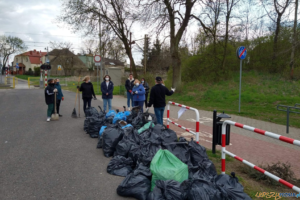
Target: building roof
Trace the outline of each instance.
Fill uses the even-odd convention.
[[[102,58],[105,63],[105,65],[116,66],[124,66],[124,62],[122,62],[119,60],[110,59],[106,58]]]
[[[16,56],[28,56],[31,64],[40,64],[40,58],[48,54],[47,53],[47,52],[36,51],[35,48],[33,51],[29,51],[18,55]]]

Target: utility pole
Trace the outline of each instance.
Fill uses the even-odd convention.
[[[144,43],[144,75],[146,75],[146,70],[147,60],[148,46],[148,36],[149,35],[145,34]]]
[[[101,17],[99,13],[99,54],[101,58]],[[96,68],[97,66],[97,84],[98,92],[100,95],[100,90],[99,79],[99,75],[98,71],[99,67],[97,64]],[[100,73],[102,73],[102,68],[101,66],[101,71]],[[101,61],[100,64],[101,65]]]
[[[132,54],[132,45],[131,47],[132,43],[131,45],[132,41],[132,32],[130,32],[130,39],[129,43],[130,47],[130,54]],[[132,63],[130,59],[130,73],[132,73]]]

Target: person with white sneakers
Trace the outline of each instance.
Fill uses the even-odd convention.
[[[54,92],[55,94],[58,90],[55,87],[54,81],[53,79],[49,79],[48,81],[48,85],[45,89],[45,99],[47,106],[48,104],[47,115],[47,122],[49,122],[54,109],[54,96],[55,98]]]

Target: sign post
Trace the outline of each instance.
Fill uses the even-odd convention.
[[[247,52],[246,48],[244,46],[240,46],[237,50],[237,56],[240,61],[240,76],[239,91],[239,112],[240,114],[241,100],[241,88],[242,72],[242,60],[244,60],[246,58]]]
[[[102,72],[101,59],[100,55],[95,55],[94,58],[95,65],[97,68],[97,85],[99,95],[100,93],[100,87],[99,80],[101,80],[101,78],[99,78],[98,71],[99,65],[101,68],[100,74],[101,73],[102,75]]]

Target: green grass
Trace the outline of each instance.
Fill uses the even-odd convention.
[[[239,73],[234,74],[233,79],[210,84],[198,82],[194,82],[183,84],[183,88],[181,92],[177,92],[167,99],[176,102],[200,109],[211,111],[215,109],[219,112],[224,112],[228,114],[232,114],[280,124],[285,125],[286,123],[286,112],[279,111],[276,109],[278,104],[293,106],[297,103],[300,103],[300,81],[294,81],[286,80],[278,75],[261,73],[252,71],[248,72],[243,72],[242,80],[241,113],[238,112],[239,92]],[[300,128],[300,114],[290,113],[290,126]]]

